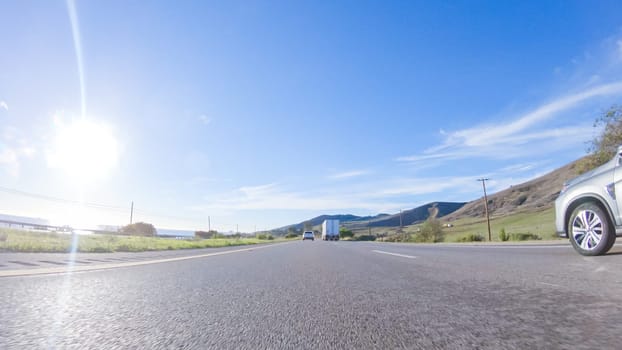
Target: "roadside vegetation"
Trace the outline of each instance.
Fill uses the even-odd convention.
[[[75,239],[78,252],[131,252],[207,248],[256,244],[263,240],[256,238],[217,238],[205,239],[201,238],[189,239],[180,239],[157,237],[89,234],[85,235],[76,235],[60,233],[34,232],[10,229],[0,228],[0,251],[25,252],[69,252]]]
[[[400,233],[399,227],[388,228],[384,227],[370,228],[354,232],[354,241],[358,237],[363,235],[367,236],[372,235],[377,241],[398,242],[478,242],[488,241],[488,233],[486,219],[482,217],[465,217],[449,222],[445,221],[441,218],[414,225],[405,226]],[[542,240],[560,239],[555,235],[554,216],[554,208],[550,207],[537,212],[523,212],[497,217],[491,216],[491,226],[492,240],[498,242],[507,241]]]
[[[554,208],[551,207],[538,212],[522,212],[500,217],[491,217],[491,235],[493,241],[513,241],[536,240],[544,239],[549,240],[558,238],[555,232],[555,228],[554,224],[555,218]],[[448,237],[448,241],[457,242],[484,241],[488,241],[488,231],[485,217],[478,218],[469,217],[456,220],[446,224],[452,225],[444,229]]]
[[[256,239],[261,240],[274,240],[274,236],[270,233],[259,233],[257,234],[256,235]]]

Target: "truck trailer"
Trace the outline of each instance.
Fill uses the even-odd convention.
[[[326,219],[322,224],[322,240],[339,240],[339,220],[335,219]]]

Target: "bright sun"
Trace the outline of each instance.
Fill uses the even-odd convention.
[[[51,167],[63,169],[71,176],[83,182],[93,181],[104,176],[117,165],[118,149],[117,141],[108,127],[102,124],[89,120],[77,120],[69,124],[58,123],[53,148],[48,154],[48,162]]]

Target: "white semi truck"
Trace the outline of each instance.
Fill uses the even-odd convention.
[[[339,240],[339,220],[335,219],[326,219],[322,224],[322,240]]]

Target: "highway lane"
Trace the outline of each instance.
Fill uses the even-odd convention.
[[[177,348],[198,349],[212,348],[251,349],[275,348],[298,349],[396,348],[447,349],[469,348],[492,349],[569,349],[618,348],[622,325],[622,255],[619,247],[606,257],[590,258],[579,256],[569,246],[495,247],[305,241],[210,257],[132,267],[67,274],[0,278],[0,349],[46,348],[75,349]]]

